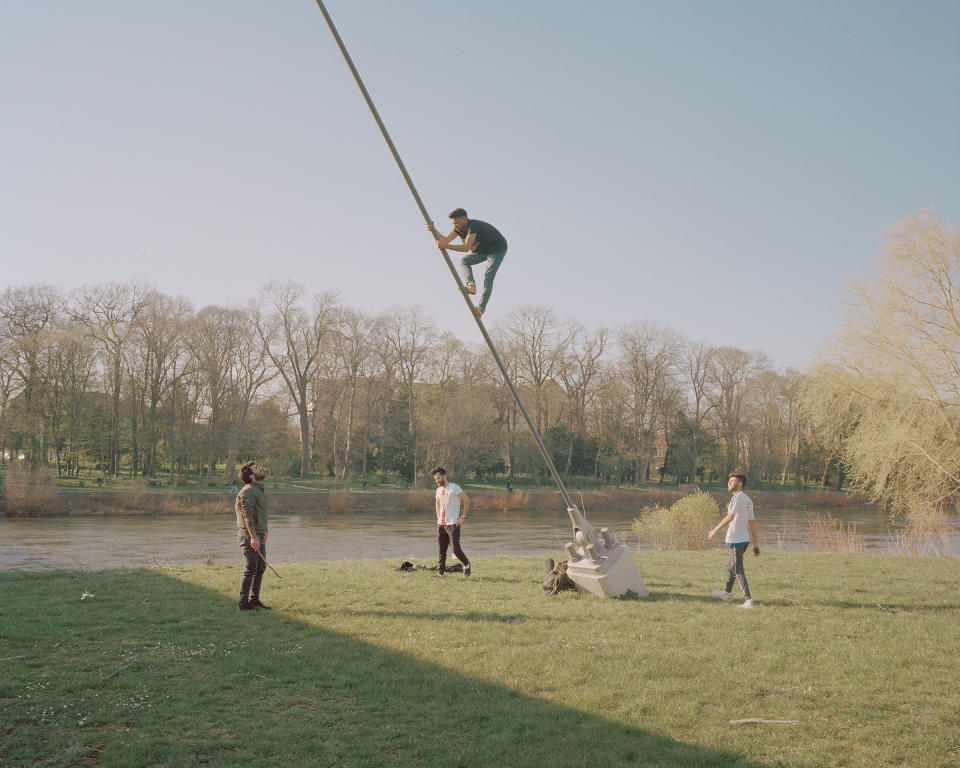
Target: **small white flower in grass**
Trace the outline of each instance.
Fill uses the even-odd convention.
[[[82,594],[80,599],[81,601],[89,597],[93,597],[94,595],[95,594],[89,592],[85,587],[84,590]]]

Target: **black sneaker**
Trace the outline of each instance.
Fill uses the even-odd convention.
[[[259,598],[253,598],[249,601],[249,605],[256,609],[267,610],[273,610],[268,606],[267,606],[260,601]]]
[[[249,602],[241,602],[238,607],[240,611],[248,611],[255,610],[256,606]]]
[[[464,569],[463,569],[465,577],[469,577],[471,574],[471,565],[469,562],[464,565]]]

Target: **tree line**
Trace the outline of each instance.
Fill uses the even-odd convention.
[[[170,482],[229,482],[242,458],[257,457],[283,475],[328,477],[350,483],[375,472],[423,482],[431,465],[443,463],[455,471],[484,475],[543,476],[546,471],[519,413],[485,346],[465,342],[442,330],[420,307],[398,307],[376,316],[344,305],[331,293],[309,294],[296,283],[272,284],[242,305],[200,307],[137,282],[92,285],[68,293],[48,284],[7,288],[0,297],[0,456],[55,466],[58,475],[75,476],[94,470],[106,477],[134,476]],[[843,483],[835,451],[798,405],[803,372],[775,370],[766,353],[690,340],[655,322],[635,322],[617,329],[589,329],[576,320],[560,320],[549,307],[525,306],[514,310],[491,330],[499,351],[562,474],[622,483],[711,481],[737,468],[766,483]]]

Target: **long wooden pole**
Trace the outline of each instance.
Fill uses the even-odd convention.
[[[553,462],[502,361],[499,354],[480,317],[474,310],[473,304],[446,249],[440,248],[441,253],[456,284],[522,414],[541,454],[569,510],[574,505]],[[432,220],[362,80],[339,34],[335,25],[322,0],[315,0],[327,23],[330,30],[397,165],[425,221],[430,226],[435,239],[439,237]],[[579,522],[572,517],[575,527]]]

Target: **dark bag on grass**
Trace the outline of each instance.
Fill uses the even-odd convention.
[[[550,559],[547,563],[549,572],[542,584],[542,588],[545,593],[549,595],[555,595],[562,591],[569,590],[575,590],[575,586],[573,582],[569,577],[567,573],[568,561],[562,561],[556,564]]]

